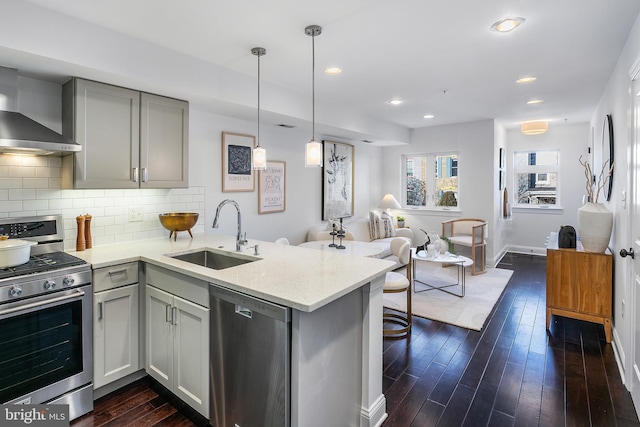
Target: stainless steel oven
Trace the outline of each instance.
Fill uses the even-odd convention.
[[[62,252],[62,219],[58,216],[0,220],[0,234],[9,234],[10,238],[30,239],[40,242],[27,263],[13,268],[0,270],[0,403],[68,404],[71,420],[93,409],[92,300],[93,296],[90,266],[85,261]],[[52,234],[59,238],[52,239]]]

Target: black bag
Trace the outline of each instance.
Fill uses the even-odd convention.
[[[576,232],[573,226],[561,226],[558,236],[558,248],[576,248]]]

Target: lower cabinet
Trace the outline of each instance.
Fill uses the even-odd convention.
[[[146,367],[147,373],[204,416],[209,418],[209,309],[180,297],[147,284],[146,291]]]
[[[94,304],[94,320],[93,324],[94,340],[94,385],[96,389],[135,372],[140,369],[139,353],[139,300],[138,268],[137,263],[131,263],[119,266],[94,270],[95,293],[93,298]]]

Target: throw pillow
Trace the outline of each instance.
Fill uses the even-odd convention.
[[[383,212],[380,217],[380,223],[379,227],[378,238],[383,238],[396,237],[396,233],[395,228],[393,224],[393,219],[391,215],[387,212]]]
[[[376,212],[374,211],[370,211],[369,214],[369,230],[370,240],[375,240],[379,238],[379,229],[380,218]]]

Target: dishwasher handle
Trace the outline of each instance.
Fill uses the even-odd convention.
[[[291,308],[245,294],[234,291],[214,284],[210,284],[209,292],[213,302],[216,299],[225,301],[235,306],[235,313],[249,318],[253,318],[262,315],[281,322],[287,323],[291,321]]]
[[[235,313],[248,318],[252,320],[253,314],[253,312],[249,308],[238,305],[235,305]]]

